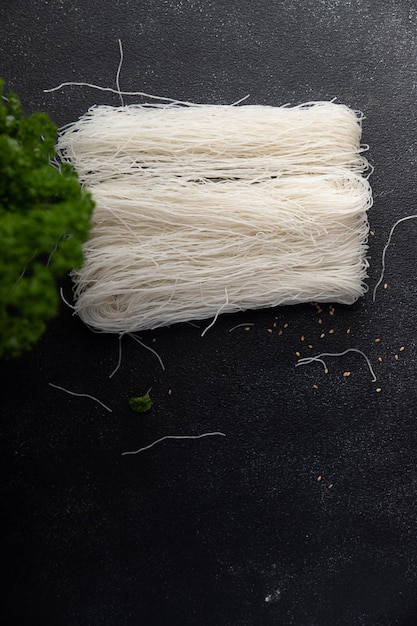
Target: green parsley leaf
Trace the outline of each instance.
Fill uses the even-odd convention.
[[[56,280],[67,272],[80,266],[83,260],[82,244],[88,237],[94,203],[89,193],[82,190],[75,170],[68,164],[52,165],[51,161],[55,156],[57,128],[45,113],[35,113],[25,118],[17,95],[10,92],[7,98],[3,97],[3,80],[0,79],[0,357],[15,357],[32,348],[44,331],[48,320],[57,314],[59,301]]]
[[[153,405],[153,402],[149,395],[151,390],[151,387],[144,396],[137,397],[133,397],[129,399],[129,405],[135,412],[142,413],[149,411]]]

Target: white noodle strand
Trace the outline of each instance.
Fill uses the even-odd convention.
[[[135,332],[187,321],[214,318],[201,335],[210,329],[220,314],[313,301],[351,304],[365,293],[368,263],[366,258],[368,230],[367,211],[372,205],[372,192],[366,176],[369,169],[361,144],[361,114],[335,102],[312,102],[294,107],[199,105],[168,101],[117,107],[97,106],[61,131],[56,149],[61,160],[73,163],[85,188],[91,192],[96,203],[90,240],[84,246],[85,262],[73,275],[76,312],[89,327],[108,332]],[[130,92],[116,91],[121,96]]]
[[[112,409],[110,408],[97,398],[96,397],[89,394],[83,393],[79,393],[71,391],[63,387],[54,384],[50,382],[48,384],[52,387],[56,389],[60,390],[70,395],[80,397],[85,397],[89,398],[98,403],[108,411],[112,413]]]
[[[66,299],[63,292],[63,287],[60,287],[59,291],[61,299],[67,307],[74,311],[75,311],[76,307],[70,304]]]
[[[298,361],[295,366],[296,367],[309,364],[313,362],[319,362],[323,365],[325,372],[328,369],[326,364],[322,357],[340,357],[345,355],[350,352],[358,353],[364,357],[368,366],[370,372],[372,376],[372,381],[376,382],[377,378],[373,369],[370,361],[366,354],[360,350],[355,348],[349,348],[343,352],[337,353],[323,353],[316,356],[301,358]]]
[[[221,436],[225,437],[226,435],[221,432],[207,432],[209,433],[204,433],[200,435],[193,436],[179,435],[180,436],[168,435],[163,437],[146,446],[134,451],[123,452],[122,456],[130,455],[134,455],[149,449],[161,442],[167,439],[199,439],[204,437],[213,436]]]
[[[121,70],[123,63],[123,48],[121,40],[119,38],[118,42],[119,46],[120,56],[119,64],[117,69],[116,78],[116,87],[119,93],[120,98],[122,106],[124,106],[124,101],[123,96],[120,89],[120,76]]]
[[[412,219],[416,219],[417,215],[410,215],[400,219],[396,222],[395,222],[390,231],[388,239],[383,249],[382,255],[381,266],[381,272],[380,277],[374,288],[373,293],[373,302],[375,302],[376,297],[376,293],[378,288],[382,282],[385,274],[386,260],[386,253],[391,241],[394,232],[397,226],[401,223]]]
[[[253,327],[254,325],[254,323],[242,323],[238,324],[229,329],[228,332],[232,332],[237,329],[243,327]]]
[[[135,334],[131,333],[126,333],[144,348],[146,349],[156,356],[161,366],[162,371],[165,371],[165,366],[160,356],[154,349],[142,342],[140,338],[138,338]]]
[[[119,333],[118,342],[118,360],[116,365],[114,369],[109,376],[109,380],[110,379],[116,374],[119,369],[121,365],[122,357],[122,340],[124,333]]]

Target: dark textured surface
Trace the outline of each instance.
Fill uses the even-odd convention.
[[[353,307],[336,306],[333,317],[325,306],[320,326],[316,310],[309,305],[222,317],[203,339],[198,329],[187,325],[143,334],[144,341],[157,350],[167,367],[164,373],[152,353],[125,339],[121,370],[109,380],[118,358],[117,338],[92,334],[64,307],[34,352],[0,367],[2,391],[1,432],[2,520],[2,622],[9,625],[44,624],[56,626],[286,625],[412,625],[417,623],[417,430],[416,388],[417,222],[410,221],[399,227],[388,255],[387,290],[381,289],[373,306],[370,293]],[[123,39],[125,55],[121,87],[200,102],[231,103],[250,92],[250,103],[279,105],[333,97],[365,113],[364,141],[370,145],[375,203],[369,218],[376,235],[370,239],[370,288],[377,281],[382,248],[394,220],[415,212],[416,160],[417,8],[413,0],[210,1],[4,0],[0,8],[0,75],[20,94],[27,112],[43,108],[61,125],[75,119],[94,103],[118,104],[118,97],[75,87],[46,95],[42,90],[66,80],[82,80],[113,87],[119,56],[117,38]],[[349,347],[361,348],[370,356],[379,380],[374,384],[361,356],[352,354],[330,361],[327,377],[318,364],[295,369],[296,352],[342,351]],[[228,437],[164,442],[138,456],[121,457],[123,451],[137,448],[167,434],[196,434],[221,429]],[[128,407],[127,398],[151,387],[155,405],[150,413],[137,417]],[[95,395],[114,409],[110,414],[89,399],[70,397],[49,386],[48,382]],[[252,322],[251,331],[229,329],[241,322]]]

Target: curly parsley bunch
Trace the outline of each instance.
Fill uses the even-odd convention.
[[[77,175],[69,164],[62,164],[59,169],[50,163],[54,157],[57,128],[45,113],[37,113],[25,117],[17,94],[9,93],[7,98],[3,98],[3,81],[0,79],[0,357],[15,357],[25,350],[32,348],[45,329],[46,322],[57,313],[59,300],[57,290],[56,279],[72,269],[80,266],[83,259],[82,244],[88,237],[92,210],[94,205],[90,195],[81,189]]]

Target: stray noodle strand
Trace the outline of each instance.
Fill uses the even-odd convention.
[[[328,368],[325,362],[322,357],[340,357],[345,355],[350,352],[360,353],[365,359],[372,377],[372,381],[374,382],[377,380],[376,376],[369,359],[361,350],[354,348],[350,348],[340,353],[322,353],[317,356],[301,358],[296,364],[296,367],[309,364],[313,362],[321,362],[325,370]]]
[[[98,403],[108,411],[112,413],[112,409],[110,408],[97,398],[96,397],[89,394],[83,393],[79,393],[71,391],[63,387],[54,384],[50,382],[49,381],[49,385],[52,387],[62,391],[70,395],[76,396],[79,397],[85,397],[89,398]]]
[[[197,439],[210,436],[221,436],[225,437],[226,435],[221,432],[207,432],[209,433],[204,433],[200,435],[192,436],[183,436],[185,435],[180,436],[168,435],[161,438],[155,441],[147,446],[141,448],[135,451],[129,451],[122,453],[122,456],[129,455],[134,455],[149,449],[161,442],[167,439]]]

